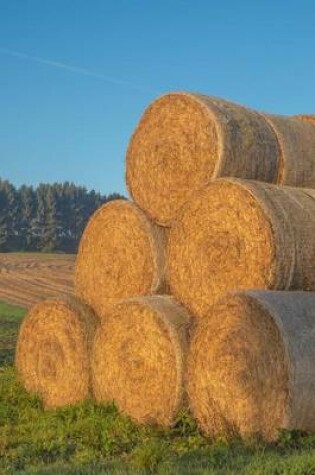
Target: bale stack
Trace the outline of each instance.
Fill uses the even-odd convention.
[[[169,426],[175,423],[178,411],[188,402],[203,432],[211,436],[260,433],[266,439],[276,439],[278,427],[315,430],[315,405],[314,342],[315,314],[315,189],[315,126],[308,116],[290,118],[265,114],[221,99],[188,93],[171,93],[159,98],[147,108],[131,138],[126,157],[126,183],[134,202],[119,200],[104,205],[92,216],[82,236],[75,267],[75,292],[96,319],[92,333],[76,313],[80,331],[91,344],[82,345],[87,368],[81,372],[87,382],[77,400],[88,397],[91,386],[96,402],[105,403],[114,400],[119,408],[140,423]],[[41,387],[32,383],[34,372],[32,365],[23,373],[23,361],[27,362],[27,350],[20,350],[31,339],[22,327],[17,354],[17,365],[28,389],[43,395],[49,386],[47,377]],[[45,361],[46,345],[43,351],[38,344],[37,356]],[[50,407],[58,405],[54,400],[44,404]],[[64,403],[76,402],[69,396]],[[244,292],[230,295],[230,291]]]
[[[257,180],[271,183],[305,187],[315,187],[315,131],[311,124],[285,117],[262,114],[239,105],[216,98],[191,93],[172,93],[161,97],[152,103],[144,113],[131,139],[126,158],[126,176],[128,188],[135,202],[157,222],[164,226],[170,226],[182,206],[192,197],[193,193],[216,178],[226,176]]]
[[[126,177],[128,189],[136,203],[160,224],[166,226],[170,225],[182,205],[191,197],[192,193],[217,176],[226,175],[260,179],[269,182],[276,181],[279,152],[278,142],[269,125],[259,114],[246,108],[220,99],[192,94],[177,93],[166,95],[154,101],[144,113],[131,139],[126,158]]]

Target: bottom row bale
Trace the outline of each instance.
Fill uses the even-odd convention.
[[[190,407],[204,433],[214,437],[219,435],[232,436],[236,434],[243,436],[258,434],[268,440],[276,439],[279,429],[296,429],[304,431],[315,431],[315,293],[301,292],[247,291],[228,295],[213,306],[207,315],[195,329],[188,354],[187,388]]]
[[[187,402],[203,433],[212,437],[257,434],[268,440],[276,439],[279,429],[296,429],[304,431],[315,431],[315,292],[244,291],[229,294],[215,304],[204,318],[196,323],[188,345],[188,337],[191,320],[186,310],[170,296],[151,296],[123,300],[104,311],[100,321],[90,308],[75,298],[62,298],[41,302],[31,309],[21,326],[16,353],[16,365],[19,376],[27,391],[40,395],[46,409],[74,404],[92,396],[100,403],[115,402],[120,410],[139,422],[153,425],[170,426],[175,422],[178,412]]]
[[[70,297],[43,301],[36,305],[31,309],[21,325],[17,344],[16,357],[16,366],[18,375],[26,390],[32,393],[36,393],[42,400],[45,408],[52,408],[77,403],[92,396],[91,383],[90,357],[95,331],[98,324],[98,318],[90,309],[90,308],[74,297]]]
[[[46,409],[75,404],[94,395],[97,401],[105,403],[115,401],[119,409],[137,421],[151,424],[170,425],[174,422],[178,411],[182,407],[184,391],[184,361],[187,350],[187,330],[190,320],[186,311],[169,296],[153,296],[122,300],[115,305],[107,306],[100,326],[98,318],[92,310],[78,299],[73,297],[43,301],[32,308],[23,322],[19,334],[16,353],[16,366],[19,377],[26,390],[40,396]]]
[[[111,311],[102,318],[102,323],[96,333],[92,357],[92,376],[95,399],[100,402],[109,402],[114,400],[120,410],[126,413],[138,422],[156,425],[171,425],[175,420],[178,411],[183,404],[184,388],[184,370],[185,356],[187,352],[187,330],[190,319],[185,309],[176,303],[172,297],[162,296],[153,296],[124,300],[114,306]]]

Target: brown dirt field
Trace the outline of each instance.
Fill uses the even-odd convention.
[[[28,308],[38,302],[47,298],[51,298],[61,294],[73,293],[73,275],[75,255],[58,254],[16,253],[0,253],[0,300],[17,305]]]

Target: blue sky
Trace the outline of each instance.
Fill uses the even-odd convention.
[[[0,0],[0,177],[9,179],[16,185],[69,180],[107,194],[116,191],[126,194],[124,179],[124,158],[129,138],[145,107],[156,97],[166,92],[177,90],[194,91],[226,98],[265,111],[282,114],[315,113],[315,0],[238,0],[204,1],[172,0]]]

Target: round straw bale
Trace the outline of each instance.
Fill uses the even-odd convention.
[[[280,149],[280,158],[279,162],[277,183],[287,185],[307,187],[315,187],[315,130],[312,124],[308,121],[295,120],[291,118],[280,116],[263,114],[263,115],[274,131],[277,137]]]
[[[315,125],[315,115],[309,114],[303,114],[301,115],[296,115],[291,117],[294,119],[295,119],[303,121]]]
[[[104,205],[95,212],[90,219],[81,239],[75,266],[75,293],[101,314],[106,306],[118,299],[167,291],[165,280],[165,245],[167,237],[167,231],[150,221],[140,209],[134,203],[124,200],[115,200]]]
[[[140,423],[167,426],[174,422],[178,411],[183,403],[183,384],[184,362],[186,351],[186,334],[189,323],[189,317],[185,309],[178,305],[172,297],[162,296],[153,296],[124,300],[112,307],[96,333],[92,356],[92,374],[95,399],[100,402],[106,402],[115,401],[119,409]]]
[[[168,280],[172,294],[196,316],[202,317],[218,297],[230,290],[254,289],[303,290],[315,290],[315,190],[279,186],[253,181],[228,178],[218,180],[205,187],[192,198],[179,215],[170,232],[168,251]]]
[[[128,148],[126,160],[126,179],[128,188],[135,202],[151,216],[159,224],[169,226],[180,208],[191,196],[193,192],[218,176],[234,176],[272,182],[277,178],[278,157],[280,153],[276,136],[266,120],[259,114],[244,107],[217,98],[188,93],[171,93],[159,98],[150,105],[142,117],[132,137]]]
[[[248,291],[227,295],[211,307],[206,317],[195,326],[187,358],[187,390],[190,407],[203,432],[211,436],[224,435],[228,437],[237,434],[244,436],[259,434],[269,440],[276,439],[279,429],[295,429],[305,431],[315,431],[315,344],[315,292]]]
[[[90,353],[92,348],[92,342],[98,321],[96,316],[91,309],[74,297],[64,297],[55,299],[43,301],[35,305],[28,313],[21,326],[18,339],[16,353],[16,367],[20,380],[28,392],[39,394],[46,408],[51,408],[73,404],[83,400],[91,395]]]

